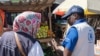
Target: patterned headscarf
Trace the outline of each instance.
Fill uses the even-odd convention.
[[[13,24],[13,30],[16,32],[24,32],[31,35],[32,36],[33,36],[37,33],[39,26],[40,28],[41,18],[41,14],[39,13],[34,12],[30,11],[26,11],[20,14],[16,17],[15,18]]]

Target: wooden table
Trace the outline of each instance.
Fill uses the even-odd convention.
[[[45,38],[41,39],[37,39],[42,43],[46,43],[47,41],[47,43],[53,40],[55,38]]]

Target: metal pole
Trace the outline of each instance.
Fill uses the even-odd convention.
[[[51,16],[52,12],[51,11],[51,6],[49,6],[49,12],[48,16],[49,18],[49,22],[50,32],[52,32],[52,19],[51,21],[52,17],[51,19],[52,14]],[[51,37],[52,37],[52,36],[51,35]]]

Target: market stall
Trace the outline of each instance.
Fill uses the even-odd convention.
[[[42,25],[46,24],[48,29],[46,30],[52,30],[51,27],[52,29],[51,22],[51,7],[53,3],[55,0],[0,0],[0,9],[4,10],[6,13],[7,16],[5,17],[8,19],[10,17],[6,17],[9,16],[11,16],[10,20],[11,19],[12,22],[14,19],[14,17],[21,13],[21,12],[26,11],[33,11],[42,13]],[[49,12],[47,12],[48,9]],[[44,22],[46,23],[43,23]],[[48,24],[48,22],[49,22],[49,23]],[[12,26],[12,23],[11,24]]]
[[[11,26],[15,16],[16,16],[22,12],[25,11],[29,11],[27,10],[32,11],[43,13],[42,14],[42,24],[40,28],[40,29],[39,33],[40,32],[38,35],[37,33],[39,39],[40,38],[45,38],[49,36],[49,37],[53,37],[50,35],[52,31],[51,20],[51,13],[52,15],[51,11],[51,7],[53,3],[55,0],[0,0],[0,9],[4,10],[6,13],[6,18],[9,19],[8,22],[9,25],[10,23],[10,27]],[[44,32],[44,33],[42,35],[41,33],[40,35],[41,31]],[[45,32],[44,31],[46,28],[46,31]],[[43,36],[40,36],[41,35]]]
[[[55,0],[0,0],[0,9],[4,10],[6,14],[7,15],[5,15],[8,22],[7,22],[9,25],[9,27],[12,27],[12,23],[15,17],[19,14],[24,11],[31,11],[40,12],[42,15],[42,21],[41,26],[38,33],[37,34],[37,38],[40,42],[41,43],[46,43],[47,44],[52,41],[53,37],[52,27],[51,22],[52,24],[51,19],[52,14],[51,11],[51,7],[53,3]],[[41,48],[45,49],[45,47],[43,47]],[[47,51],[46,54],[48,54]],[[44,46],[44,44],[42,45]]]
[[[97,32],[97,30],[100,30],[96,28],[100,27],[99,25],[100,25],[100,13],[96,13],[97,12],[91,11],[91,10],[87,10],[91,8],[93,9],[98,9],[93,7],[92,3],[94,2],[89,0],[89,1],[88,0],[77,0],[76,2],[75,0],[66,0],[61,3],[59,6],[56,7],[55,9],[53,10],[53,14],[60,15],[60,16],[63,16],[65,13],[68,12],[69,8],[71,8],[73,5],[78,5],[78,6],[81,6],[84,9],[84,13],[85,13],[88,22],[94,28],[95,32]],[[97,39],[96,40],[99,38],[100,39],[100,37],[98,36],[98,34],[96,34]],[[99,9],[97,11],[99,11]],[[96,3],[99,4],[99,3]],[[69,2],[71,2],[69,3]],[[100,35],[100,33],[99,34]],[[97,1],[96,2],[97,2]],[[95,5],[96,6],[96,5]],[[98,7],[99,8],[99,7]]]
[[[57,15],[62,16],[66,13],[67,13],[70,8],[74,5],[76,5],[81,6],[84,10],[84,12],[86,16],[86,18],[89,24],[94,28],[96,37],[95,40],[96,46],[98,43],[98,39],[99,41],[100,39],[99,35],[100,37],[100,12],[99,14],[100,10],[99,7],[100,9],[99,4],[100,6],[99,1],[99,0],[92,1],[90,0],[64,0],[62,3],[53,10],[53,14]],[[99,50],[98,47],[96,51],[95,49],[96,53],[94,54],[98,53],[99,55],[100,56],[100,45],[99,46]],[[100,40],[99,42],[100,44]],[[93,4],[94,3],[96,4]],[[88,9],[89,9],[89,10],[88,11]],[[67,28],[68,30],[68,27]]]

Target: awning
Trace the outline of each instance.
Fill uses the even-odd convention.
[[[85,11],[84,11],[86,15],[91,14],[97,14],[93,12],[91,12],[89,11],[87,5],[87,0],[67,0],[63,1],[55,10],[54,8],[53,14],[60,15],[61,15],[61,16],[65,14],[65,12],[67,12],[71,6],[72,7],[74,5],[78,5],[82,7]]]
[[[91,0],[93,1],[89,0],[88,1],[88,10],[91,11],[95,12],[96,13],[100,14],[100,0]]]
[[[28,10],[33,11],[40,12],[47,8],[48,7],[52,6],[52,5],[55,0],[24,0],[26,1],[22,0],[0,0],[0,9],[1,9],[11,12],[20,12]]]

